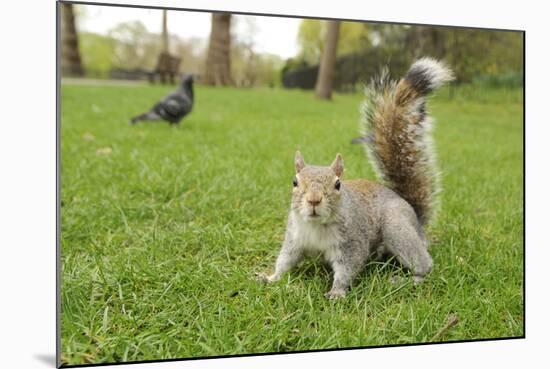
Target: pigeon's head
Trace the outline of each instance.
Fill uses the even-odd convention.
[[[191,74],[183,74],[182,77],[182,85],[189,86],[191,86],[192,85],[194,80],[194,76]]]

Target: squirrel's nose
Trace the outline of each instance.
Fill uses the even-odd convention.
[[[312,197],[314,196],[307,198],[307,201],[310,205],[315,206],[319,205],[323,199],[319,196]]]

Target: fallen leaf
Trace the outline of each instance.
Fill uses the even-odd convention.
[[[103,147],[105,148],[101,148],[97,149],[96,154],[101,156],[102,155],[110,155],[112,153],[112,149],[109,147]]]
[[[82,138],[86,141],[91,141],[95,140],[95,136],[91,133],[89,132],[87,132],[83,134]]]

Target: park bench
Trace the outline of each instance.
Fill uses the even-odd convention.
[[[161,83],[164,84],[169,80],[169,83],[174,84],[176,75],[178,75],[181,58],[176,57],[169,54],[163,51],[158,58],[156,67],[153,71],[148,73],[148,78],[150,83],[155,83],[157,75],[159,78]]]

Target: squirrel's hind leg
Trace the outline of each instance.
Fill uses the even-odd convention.
[[[404,216],[395,216],[395,213],[385,224],[382,232],[383,236],[383,242],[386,250],[397,258],[398,262],[412,273],[415,283],[421,282],[427,274],[431,271],[433,264],[432,258],[428,252],[427,241],[419,224],[416,219],[412,220],[408,217]]]

